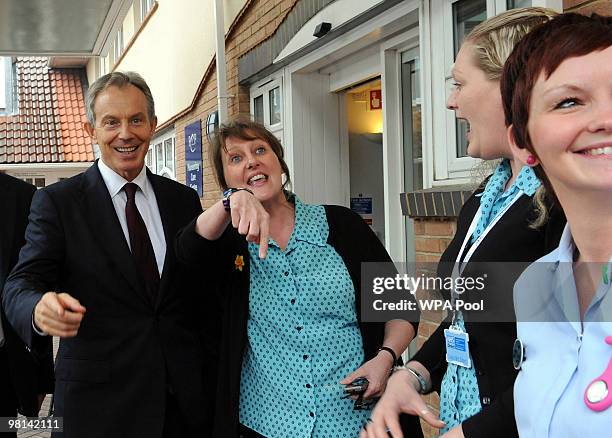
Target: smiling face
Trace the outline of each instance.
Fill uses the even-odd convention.
[[[102,161],[113,170],[127,180],[131,181],[139,174],[143,167],[146,154],[149,148],[149,142],[156,126],[156,119],[150,121],[147,114],[147,102],[144,94],[135,86],[129,84],[121,87],[111,86],[104,90],[96,97],[94,106],[95,126],[85,123],[85,129],[92,138],[100,147]]]
[[[534,85],[529,106],[529,119],[527,127],[534,149],[551,184],[560,197],[567,192],[582,193],[586,191],[603,191],[609,193],[612,189],[612,46],[607,49],[590,53],[584,56],[570,58],[563,61],[547,80],[542,73]],[[523,155],[529,152],[522,151]]]
[[[260,202],[265,203],[284,199],[282,188],[282,169],[278,158],[268,143],[260,138],[248,140],[232,136],[225,139],[225,146],[226,150],[222,157],[224,175],[227,186],[235,188],[244,187],[249,188]]]
[[[455,86],[448,99],[447,108],[455,111],[456,118],[466,120],[469,128],[467,136],[468,144],[467,152],[469,156],[486,160],[512,156],[507,141],[502,103],[499,82],[495,80],[489,80],[486,75],[475,63],[473,45],[467,42],[462,45],[453,68],[452,75],[455,82]]]

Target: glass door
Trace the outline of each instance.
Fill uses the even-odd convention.
[[[401,53],[400,77],[401,83],[401,102],[404,173],[404,192],[411,192],[423,188],[422,122],[422,101],[420,88],[421,78],[418,47]],[[405,217],[406,250],[406,262],[415,261],[414,223],[412,219]]]

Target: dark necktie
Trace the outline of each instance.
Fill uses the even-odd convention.
[[[131,251],[144,283],[146,291],[153,305],[158,292],[160,280],[158,268],[152,244],[145,224],[137,208],[135,200],[135,196],[138,186],[133,183],[126,183],[123,188],[127,196],[126,206],[125,210],[130,240]]]

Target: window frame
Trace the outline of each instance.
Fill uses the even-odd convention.
[[[150,141],[149,148],[145,157],[145,164],[152,172],[158,175],[167,177],[173,180],[177,180],[176,175],[176,134],[174,130],[172,130],[158,136]],[[171,160],[174,170],[167,166],[169,162],[166,152],[166,143],[168,140],[172,140],[172,147],[173,155]],[[158,164],[157,147],[161,145],[161,155],[162,153],[161,168]]]
[[[284,124],[286,113],[285,103],[286,101],[283,90],[283,85],[282,76],[273,76],[272,78],[268,78],[261,82],[253,85],[250,89],[250,113],[253,120],[255,120],[255,99],[262,95],[263,101],[263,124],[268,129],[282,142],[283,138]],[[272,124],[270,122],[270,102],[269,100],[270,92],[276,88],[279,88],[280,104],[280,122]]]
[[[7,97],[8,93],[7,94],[8,89],[6,69],[6,57],[0,57],[0,113],[4,113],[8,106],[8,101]]]
[[[425,187],[450,185],[468,182],[471,177],[471,171],[481,160],[469,157],[459,157],[457,153],[457,136],[454,112],[446,109],[446,103],[452,89],[452,78],[450,73],[454,62],[454,38],[453,5],[461,0],[440,0],[431,2],[430,8],[431,32],[431,47],[442,47],[444,50],[432,51],[431,62],[431,85],[433,131],[433,154],[435,158],[433,162],[433,177],[429,182],[425,180]],[[507,0],[486,0],[487,18],[507,10]],[[549,0],[532,0],[532,6],[544,6],[553,1]]]
[[[145,19],[153,7],[155,0],[140,0],[140,23],[144,22]]]
[[[12,57],[8,56],[6,57],[0,57],[0,83],[1,85],[0,92],[2,92],[4,101],[2,106],[0,106],[0,115],[5,116],[16,114],[18,109],[17,100],[17,95],[15,87],[16,75],[16,65]]]
[[[124,37],[123,26],[120,26],[117,32],[117,34],[115,38],[113,46],[114,60],[114,64],[116,64],[120,58],[123,53],[124,49]]]

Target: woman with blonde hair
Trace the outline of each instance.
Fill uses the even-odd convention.
[[[520,272],[503,272],[498,266],[508,266],[513,262],[532,262],[557,245],[564,221],[562,213],[549,207],[541,183],[531,168],[514,159],[507,138],[500,88],[500,79],[505,61],[517,43],[532,29],[556,15],[554,11],[542,8],[525,8],[507,11],[476,26],[462,44],[452,71],[455,85],[446,105],[469,124],[467,155],[485,160],[502,159],[493,172],[465,203],[458,217],[456,234],[441,258],[437,274],[443,278],[458,275],[464,278],[487,278],[481,296],[499,309],[512,309],[512,285]],[[388,438],[387,429],[396,438],[403,436],[398,420],[399,413],[414,414],[432,426],[441,430],[444,438],[469,437],[516,437],[517,432],[513,414],[512,388],[516,374],[512,364],[512,348],[516,335],[516,324],[509,318],[502,321],[490,316],[486,323],[477,312],[454,311],[440,325],[406,366],[397,370],[390,379],[384,394],[374,410],[370,423],[361,434],[362,438]],[[440,396],[440,419],[428,408],[422,395],[435,390]]]

